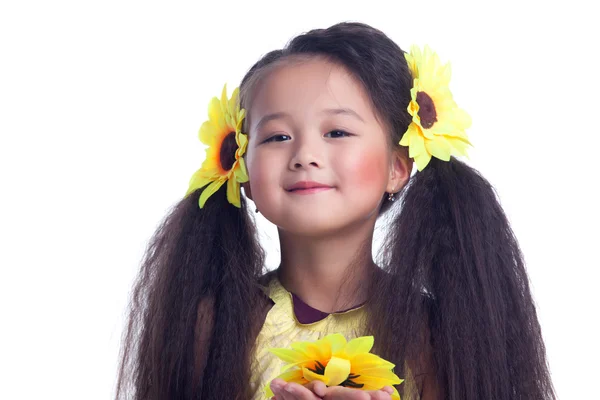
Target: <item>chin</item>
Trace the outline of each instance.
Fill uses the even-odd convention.
[[[279,209],[280,212],[269,213],[263,212],[263,216],[281,230],[293,234],[305,236],[314,236],[316,237],[337,234],[349,229],[355,229],[366,223],[369,224],[373,213],[370,209],[365,210],[361,213],[349,213],[347,209],[336,206],[322,206],[314,207],[306,206],[283,209]]]
[[[286,232],[297,235],[317,237],[331,235],[336,233],[342,230],[349,225],[348,221],[335,221],[330,214],[325,218],[321,218],[317,215],[309,215],[305,216],[295,215],[297,216],[285,218],[281,224],[276,224],[278,228]]]

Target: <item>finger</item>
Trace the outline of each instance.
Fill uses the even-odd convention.
[[[391,395],[388,393],[382,390],[377,390],[379,391],[369,391],[370,397],[371,400],[391,400]]]
[[[304,385],[307,389],[311,390],[314,394],[321,398],[325,396],[327,388],[327,386],[321,381],[315,380],[317,381],[312,381],[305,385]]]
[[[296,383],[290,382],[283,388],[282,392],[286,394],[286,395],[290,397],[284,397],[284,400],[288,400],[288,398],[291,400],[320,400],[320,397],[317,397],[313,391],[302,385]]]
[[[284,388],[287,384],[288,383],[281,379],[274,379],[270,384],[271,391],[272,391],[274,395],[273,399],[276,400],[290,400],[290,398],[285,396],[290,396],[283,391]]]
[[[285,390],[287,385],[278,390],[278,392],[276,392],[276,396],[277,400],[297,400],[295,396],[291,393]]]
[[[384,386],[381,390],[391,395],[394,393],[394,389],[390,386]]]
[[[332,387],[328,387],[325,396],[322,398],[325,400],[369,400],[372,398],[368,392],[362,390],[356,389],[337,386]]]

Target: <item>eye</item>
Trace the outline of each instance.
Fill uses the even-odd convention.
[[[291,139],[289,135],[279,134],[270,137],[263,142],[263,143],[274,142],[279,142],[289,140]]]
[[[351,136],[351,134],[345,131],[341,130],[333,130],[324,135],[327,137],[335,138],[339,138],[347,136]]]

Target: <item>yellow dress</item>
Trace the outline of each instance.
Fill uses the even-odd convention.
[[[330,333],[341,333],[349,340],[356,337],[362,336],[365,321],[364,307],[360,307],[341,313],[333,313],[321,320],[313,323],[303,324],[298,321],[295,316],[293,306],[292,294],[283,287],[274,273],[269,282],[265,292],[275,303],[269,311],[262,328],[257,338],[256,349],[252,371],[252,382],[254,393],[253,400],[263,400],[267,398],[263,388],[281,373],[281,368],[286,364],[267,350],[270,348],[288,348],[293,341],[312,341],[320,339]]]
[[[345,312],[330,314],[322,320],[313,323],[303,324],[298,321],[294,313],[292,294],[283,287],[274,273],[264,291],[275,303],[268,313],[262,328],[257,338],[256,349],[253,362],[251,383],[254,395],[252,400],[262,400],[267,399],[264,387],[281,373],[281,369],[285,363],[267,350],[270,348],[289,348],[291,343],[297,341],[314,341],[332,333],[341,333],[349,340],[363,335],[366,320],[365,307],[361,306]],[[405,395],[402,400],[408,400]]]

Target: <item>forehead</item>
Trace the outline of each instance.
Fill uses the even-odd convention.
[[[250,106],[250,119],[253,126],[262,115],[279,112],[284,112],[306,117],[323,109],[338,108],[349,108],[361,115],[365,119],[375,119],[370,99],[361,83],[344,67],[330,61],[317,58],[313,59],[289,62],[274,67],[265,74],[256,87]]]

